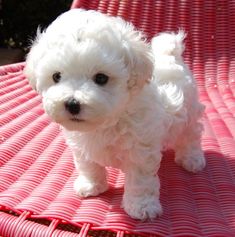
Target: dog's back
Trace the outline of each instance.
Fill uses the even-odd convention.
[[[193,124],[201,117],[205,107],[198,101],[198,95],[196,83],[187,65],[184,63],[182,55],[184,50],[184,44],[185,34],[182,30],[177,33],[163,33],[153,38],[152,43],[152,50],[154,57],[154,66],[153,81],[160,96],[161,102],[166,112],[170,115],[172,122],[171,121],[172,126],[169,127],[169,136],[168,142],[174,144],[180,134],[192,124]]]

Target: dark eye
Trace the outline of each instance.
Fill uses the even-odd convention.
[[[108,76],[102,73],[99,73],[95,75],[94,78],[94,82],[98,85],[102,86],[106,84],[108,82],[109,78]]]
[[[59,72],[55,72],[52,76],[54,82],[57,83],[60,81],[61,77],[61,73]]]

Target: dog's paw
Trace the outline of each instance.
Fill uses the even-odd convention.
[[[134,219],[144,220],[148,219],[152,220],[161,215],[163,211],[162,212],[162,207],[158,198],[154,196],[147,196],[143,195],[143,196],[134,197],[131,195],[125,195],[123,199],[123,207],[127,214],[133,218]]]
[[[108,187],[107,181],[105,180],[102,182],[97,182],[93,180],[89,180],[87,177],[80,175],[76,180],[74,183],[74,188],[78,196],[83,197],[96,196],[103,192],[107,191]]]
[[[204,156],[203,153],[199,152],[199,153],[192,154],[187,156],[188,157],[183,158],[181,157],[180,159],[176,159],[176,163],[179,165],[180,165],[186,170],[190,172],[196,173],[197,172],[201,171],[205,168],[206,164],[206,161]]]

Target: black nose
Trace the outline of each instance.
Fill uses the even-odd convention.
[[[66,110],[72,114],[72,115],[76,115],[79,114],[80,110],[80,104],[75,98],[71,98],[69,99],[65,102],[65,106]]]

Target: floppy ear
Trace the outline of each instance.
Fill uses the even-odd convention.
[[[26,58],[26,64],[24,69],[24,73],[30,84],[34,90],[37,90],[36,86],[37,82],[35,71],[36,66],[40,59],[42,54],[42,52],[38,43],[41,36],[41,32],[40,29],[38,29],[36,38],[33,42],[30,50]]]
[[[145,40],[142,36],[140,32],[131,29],[131,32],[129,32],[129,38],[124,45],[126,52],[126,64],[128,65],[130,72],[130,78],[128,81],[128,90],[129,88],[132,92],[136,91],[139,91],[145,84],[149,82],[152,76],[153,68],[153,60],[151,51],[150,46]]]
[[[27,56],[26,60],[26,64],[24,69],[24,73],[29,82],[29,83],[34,90],[36,90],[36,79],[34,71],[35,64],[34,66],[33,48],[31,48],[31,50]]]

